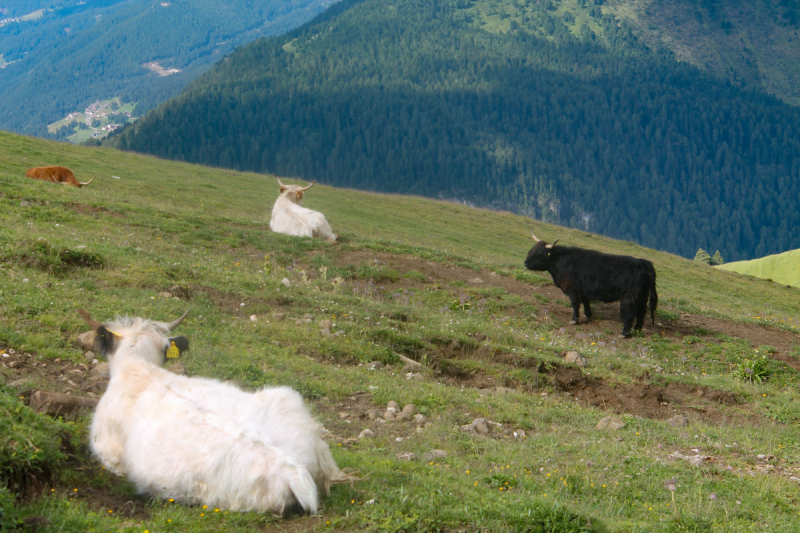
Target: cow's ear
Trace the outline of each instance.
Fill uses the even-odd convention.
[[[280,192],[281,194],[285,192],[286,191],[286,187],[285,186],[281,186],[280,188]]]
[[[297,200],[301,200],[303,196],[303,193],[301,192],[297,192],[296,194],[296,198]]]
[[[174,337],[167,338],[168,343],[169,343],[165,349],[165,357],[168,359],[176,359],[184,355],[189,349],[189,342],[187,338],[183,336],[178,336]]]
[[[95,346],[99,354],[107,358],[109,354],[113,353],[116,347],[117,342],[120,337],[103,325],[101,325],[96,329]]]

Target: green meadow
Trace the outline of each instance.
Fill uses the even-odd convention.
[[[415,197],[373,194],[314,185],[303,204],[324,213],[341,241],[335,245],[270,232],[270,209],[279,191],[275,177],[171,162],[105,148],[89,148],[0,133],[0,491],[0,529],[71,532],[336,531],[701,532],[796,531],[800,476],[798,323],[800,306],[798,289],[705,266],[681,257],[513,215]],[[131,484],[104,471],[88,452],[89,409],[54,419],[34,412],[27,406],[36,389],[99,398],[103,385],[75,338],[88,329],[76,311],[82,307],[100,321],[127,314],[170,321],[189,308],[190,316],[178,331],[190,339],[192,349],[182,361],[190,375],[231,381],[248,390],[285,384],[298,389],[329,432],[328,439],[338,466],[359,469],[366,479],[332,488],[318,515],[283,517],[175,504],[137,495]],[[631,339],[619,339],[618,304],[595,305],[595,322],[569,326],[569,301],[544,273],[526,271],[523,266],[533,230],[540,239],[651,259],[658,273],[659,307],[654,321]],[[67,165],[81,181],[97,176],[89,186],[78,189],[24,178],[27,167]],[[413,405],[425,419],[389,421],[383,416],[389,401]],[[625,424],[617,430],[595,428],[608,415]],[[488,435],[465,428],[480,418],[487,420]],[[564,361],[569,351],[578,351],[586,366]],[[406,358],[422,365],[404,369]]]
[[[800,256],[800,250],[792,250],[780,254],[776,254],[753,260],[728,263],[720,266],[720,269],[738,273],[796,287],[800,287]]]

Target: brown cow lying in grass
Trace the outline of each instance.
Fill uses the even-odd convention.
[[[89,184],[93,178],[86,182],[79,182],[73,173],[69,168],[62,166],[46,166],[44,167],[36,167],[28,169],[26,173],[26,177],[50,182],[59,183],[65,185],[72,185],[78,187]]]

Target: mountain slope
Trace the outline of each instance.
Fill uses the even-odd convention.
[[[742,87],[759,88],[794,105],[800,104],[800,39],[797,34],[800,27],[800,3],[794,0],[771,0],[760,2],[741,0],[675,0],[667,2],[656,0],[609,0],[603,4],[603,10],[629,23],[635,34],[653,48],[671,50],[680,61],[686,61],[706,71]]]
[[[139,104],[136,113],[141,114],[177,93],[188,83],[237,46],[262,36],[282,33],[303,23],[330,4],[330,0],[255,1],[217,0],[90,0],[83,2],[62,0],[54,4],[26,0],[5,15],[8,19],[25,11],[40,13],[36,19],[12,21],[0,27],[0,53],[9,64],[0,72],[0,128],[46,136],[46,125],[60,119],[69,112],[81,110],[92,102],[120,95]],[[160,76],[145,66],[153,62],[180,72]]]
[[[800,246],[800,234],[789,230],[800,222],[800,135],[800,111],[764,94],[744,91],[665,55],[652,54],[612,17],[584,2],[565,2],[553,11],[553,3],[455,0],[440,2],[368,0],[337,5],[314,22],[281,38],[265,39],[242,48],[183,92],[111,141],[114,146],[182,160],[304,177],[342,186],[443,197],[492,206],[690,256],[700,247],[717,250],[734,261]]]
[[[718,267],[722,269],[773,281],[778,283],[800,287],[800,250],[792,250],[783,253],[746,261],[727,263]]]
[[[0,504],[4,529],[22,531],[40,523],[49,531],[185,531],[194,533],[268,531],[460,531],[587,533],[726,531],[796,532],[800,450],[796,447],[800,400],[797,323],[800,319],[800,291],[716,269],[666,253],[517,216],[419,197],[376,194],[317,185],[303,198],[307,206],[322,211],[341,238],[338,244],[271,233],[269,210],[279,191],[275,177],[186,164],[103,148],[89,148],[0,132],[0,433]],[[49,421],[29,408],[34,390],[98,397],[108,384],[75,339],[88,328],[75,310],[87,309],[97,321],[125,315],[171,321],[189,308],[190,315],[177,332],[190,339],[191,352],[182,360],[190,376],[220,379],[253,391],[266,386],[291,386],[300,392],[321,422],[338,466],[360,469],[366,480],[333,486],[321,499],[325,515],[287,518],[137,497],[132,483],[105,470],[88,452],[90,409]],[[570,327],[571,307],[546,274],[526,271],[522,263],[531,243],[531,225],[540,237],[564,243],[649,258],[658,272],[659,305],[655,322],[630,339],[620,340],[618,304],[595,304],[593,321]],[[24,178],[26,167],[48,163],[68,165],[79,177],[97,176],[90,186],[79,189]],[[386,421],[389,401],[414,405],[424,419]],[[765,372],[762,382],[749,382],[745,366],[757,358]],[[615,415],[626,424],[616,431],[595,429],[599,420]],[[565,362],[567,351],[579,351],[586,367]],[[491,434],[470,431],[476,418],[484,418]],[[421,362],[410,377],[399,355]],[[680,480],[674,494],[664,484],[670,479]]]

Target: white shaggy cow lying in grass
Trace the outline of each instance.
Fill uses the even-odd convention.
[[[305,187],[293,185],[285,185],[278,179],[280,187],[280,194],[273,207],[270,224],[272,231],[294,236],[307,237],[319,237],[331,243],[336,242],[337,236],[333,234],[330,226],[326,220],[324,214],[302,207],[301,202],[304,192],[313,186],[314,182]]]
[[[173,322],[166,323],[137,318],[123,318],[104,324],[93,321],[87,312],[80,310],[81,315],[96,332],[96,347],[110,361],[110,383],[97,408],[91,426],[90,448],[106,468],[133,481],[140,492],[184,502],[242,511],[251,510],[282,513],[298,504],[305,512],[315,513],[318,507],[318,490],[329,492],[331,482],[355,481],[359,478],[339,470],[321,433],[322,427],[311,416],[299,394],[288,387],[266,388],[254,393],[245,392],[234,386],[211,379],[192,378],[174,374],[160,367],[166,358],[177,357],[188,349],[188,340],[183,336],[169,337],[170,332],[182,322],[188,312]]]

